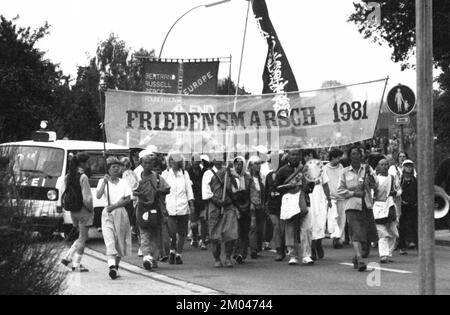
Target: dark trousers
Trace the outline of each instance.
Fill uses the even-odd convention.
[[[175,250],[177,254],[181,254],[183,250],[184,246],[184,241],[187,234],[189,215],[182,215],[178,216],[169,216],[168,221],[169,234],[171,239],[171,243],[170,248],[171,250]]]
[[[240,213],[240,217],[238,221],[239,229],[238,231],[239,237],[235,247],[235,253],[236,255],[240,255],[245,259],[247,256],[248,249],[250,240],[249,239],[250,228],[251,222],[251,217],[249,212],[248,211],[246,212],[242,212]]]
[[[254,215],[252,215],[249,235],[250,247],[250,251],[253,253],[257,252],[262,251],[262,244],[265,240],[266,218],[266,213],[260,209],[259,211],[255,211]]]
[[[399,231],[400,236],[399,239],[399,249],[406,249],[409,243],[413,243],[418,245],[418,210],[417,206],[411,206],[402,204],[402,214],[400,218]]]

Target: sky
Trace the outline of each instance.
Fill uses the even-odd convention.
[[[271,18],[292,68],[300,90],[313,90],[321,87],[323,81],[336,80],[346,84],[350,84],[390,77],[388,89],[400,83],[416,88],[416,76],[414,70],[400,71],[400,65],[391,61],[392,49],[385,45],[381,46],[363,38],[354,24],[346,22],[353,9],[352,0],[266,0]],[[145,48],[149,50],[154,49],[158,55],[165,36],[172,24],[186,11],[198,5],[210,3],[215,0],[126,0],[80,0],[76,1],[56,0],[0,0],[0,13],[9,19],[19,15],[18,25],[37,28],[47,22],[51,25],[50,34],[39,42],[38,47],[46,52],[46,57],[59,65],[64,72],[75,77],[77,66],[87,64],[90,56],[94,56],[98,42],[107,39],[110,33],[115,33],[133,49]],[[232,56],[232,79],[237,80],[248,1],[244,0],[232,0],[228,3],[208,8],[202,7],[193,11],[180,20],[169,35],[162,54],[162,58],[207,58]],[[256,95],[262,92],[262,73],[267,51],[267,44],[257,29],[255,20],[250,9],[240,85]],[[220,77],[228,76],[229,64],[222,63],[220,67]]]

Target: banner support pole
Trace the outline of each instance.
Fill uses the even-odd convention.
[[[239,91],[239,87],[240,83],[242,68],[243,59],[244,55],[246,38],[248,25],[250,6],[253,0],[247,0],[248,2],[244,31],[241,51],[240,62],[238,74],[238,79],[237,81],[235,95],[233,108],[233,112],[236,112],[237,103],[237,99]],[[222,200],[225,201],[226,197],[226,189],[228,185],[228,180],[229,178],[228,169],[225,174],[224,185]],[[228,139],[227,144],[226,150],[229,151],[231,146],[231,141],[235,138],[230,135],[230,139]],[[229,163],[228,162],[228,158],[229,152],[226,152],[226,159],[225,164]],[[224,207],[221,208],[221,214],[225,213],[224,212]],[[228,168],[228,165],[225,166]]]

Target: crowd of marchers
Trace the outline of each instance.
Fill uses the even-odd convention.
[[[155,270],[160,263],[183,264],[183,250],[189,234],[191,247],[212,251],[211,265],[218,268],[233,268],[250,259],[257,259],[269,248],[276,250],[276,262],[286,261],[290,265],[312,265],[326,256],[322,241],[331,237],[334,251],[349,245],[354,249],[353,265],[359,271],[365,271],[371,249],[378,247],[380,263],[391,263],[396,249],[400,255],[407,255],[409,250],[416,250],[418,245],[417,181],[414,163],[405,152],[399,152],[394,162],[381,154],[367,154],[361,146],[352,146],[345,152],[339,149],[328,150],[327,162],[321,162],[316,150],[291,150],[287,152],[258,153],[244,157],[221,153],[205,154],[187,157],[175,153],[162,156],[152,149],[139,152],[139,164],[133,171],[130,159],[109,157],[107,161],[107,174],[100,180],[93,197],[85,170],[88,166],[89,156],[81,152],[72,158],[69,172],[65,179],[67,187],[78,189],[82,204],[81,211],[70,212],[75,226],[80,231],[79,236],[61,262],[76,272],[89,271],[81,262],[93,216],[93,198],[103,199],[107,205],[102,213],[102,231],[106,249],[109,276],[114,280],[118,277],[121,258],[132,255],[141,256],[144,269]],[[138,238],[139,248],[138,253],[132,253],[132,235]]]

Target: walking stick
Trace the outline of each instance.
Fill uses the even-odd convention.
[[[107,168],[106,146],[106,132],[105,128],[106,108],[106,104],[105,104],[103,112],[103,121],[104,122],[100,123],[100,127],[102,130],[103,145],[103,149],[104,167],[105,173],[106,175],[108,171]],[[110,183],[106,182],[107,196],[107,202],[109,207],[111,205],[110,201],[109,188],[109,184]],[[102,104],[101,87],[99,87],[99,93],[100,107]]]

